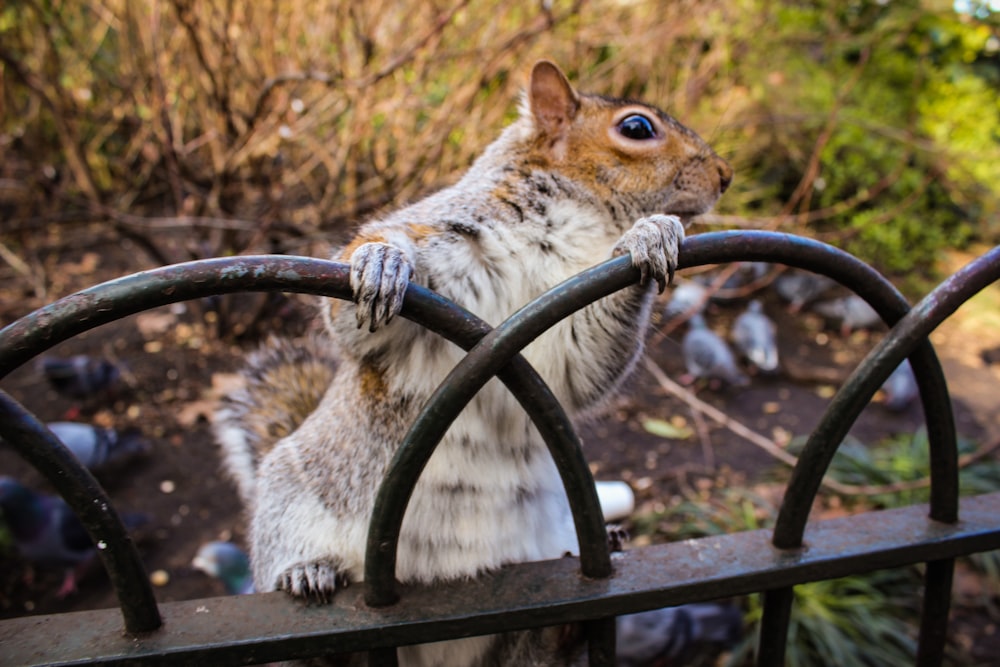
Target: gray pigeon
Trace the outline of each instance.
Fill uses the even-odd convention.
[[[731,605],[712,603],[694,603],[671,608],[659,609],[618,617],[616,624],[617,636],[616,643],[617,663],[618,667],[651,667],[663,665],[683,664],[697,645],[712,644],[722,648],[730,648],[740,641],[743,626],[742,615],[739,609]]]
[[[776,340],[776,324],[764,313],[762,303],[756,299],[749,302],[747,309],[735,319],[731,332],[731,338],[738,351],[755,367],[761,371],[767,373],[774,372],[778,367],[778,352]]]
[[[868,329],[876,326],[883,321],[878,313],[863,299],[859,296],[852,294],[844,297],[818,302],[811,306],[813,310],[829,320],[839,323],[842,335],[847,336],[853,331],[859,329]]]
[[[755,284],[766,276],[770,269],[770,264],[766,262],[736,262],[736,268],[711,296],[712,303],[729,304],[743,299],[755,288]],[[713,285],[715,280],[711,278],[705,281]]]
[[[682,351],[687,372],[695,378],[703,378],[709,380],[720,380],[729,385],[742,387],[749,384],[749,378],[737,367],[734,355],[723,339],[708,328],[703,316],[699,314],[692,317],[689,321],[689,328],[682,340]]]
[[[669,300],[664,310],[664,316],[668,321],[689,312],[701,313],[707,300],[707,287],[695,280],[686,280],[674,286]]]
[[[904,360],[885,381],[881,388],[884,395],[883,407],[893,412],[901,412],[907,409],[912,402],[919,396],[919,390],[909,360]]]
[[[62,598],[77,590],[77,579],[93,560],[97,552],[88,534],[76,515],[61,497],[37,493],[11,477],[0,477],[0,510],[21,556],[30,562],[67,568],[63,583],[56,596]],[[148,516],[140,514],[122,514],[122,520],[127,528],[134,528],[148,522]]]
[[[837,285],[837,282],[825,276],[806,271],[789,270],[777,277],[774,282],[774,288],[779,297],[789,303],[789,312],[797,313],[804,307],[822,296],[828,291]]]
[[[152,449],[151,443],[142,436],[140,432],[134,429],[127,429],[122,431],[76,422],[53,422],[46,425],[49,429],[76,457],[85,467],[95,472],[104,472],[117,469],[131,462],[148,455]]]
[[[43,374],[49,383],[56,392],[67,397],[79,400],[91,400],[104,397],[109,398],[113,397],[121,382],[121,369],[109,360],[97,358],[86,355],[75,355],[67,358],[43,357],[38,363]]]
[[[255,592],[250,569],[249,558],[246,552],[232,542],[214,541],[202,545],[192,563],[193,567],[221,581],[227,593],[232,594],[247,594]]]

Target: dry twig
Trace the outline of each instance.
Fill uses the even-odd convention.
[[[747,440],[781,462],[794,467],[799,460],[775,442],[769,439],[726,415],[721,411],[699,399],[686,389],[669,378],[659,365],[647,356],[643,358],[645,367],[664,390],[686,403],[691,409],[699,412],[728,429],[735,434]],[[854,485],[841,483],[827,475],[823,478],[822,485],[841,495],[881,495],[913,490],[927,487],[931,483],[929,478],[876,486],[868,485]],[[1000,448],[1000,439],[980,451],[961,457],[959,461],[961,467],[981,458],[991,451]]]

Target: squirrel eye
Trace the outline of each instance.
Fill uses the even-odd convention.
[[[629,115],[618,123],[618,130],[621,135],[627,138],[635,140],[644,140],[653,138],[657,135],[653,125],[649,119],[641,115]]]

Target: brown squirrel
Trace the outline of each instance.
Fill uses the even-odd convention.
[[[630,253],[644,280],[582,309],[541,336],[523,351],[571,416],[584,414],[610,397],[632,370],[642,349],[656,283],[662,292],[675,267],[686,220],[710,209],[732,180],[732,169],[699,136],[660,110],[641,103],[578,93],[555,64],[543,60],[533,66],[519,118],[502,132],[455,185],[368,224],[334,258],[350,263],[353,301],[323,300],[323,318],[330,338],[271,345],[252,359],[246,390],[229,398],[214,422],[227,466],[251,512],[250,547],[256,588],[325,601],[339,587],[362,577],[367,529],[376,492],[388,464],[421,406],[464,353],[446,340],[397,315],[409,280],[437,291],[495,326],[551,286],[614,255]],[[447,432],[416,486],[399,537],[397,576],[403,582],[429,582],[473,576],[508,563],[556,558],[579,549],[561,480],[539,434],[514,398],[495,378],[473,399]],[[456,640],[398,649],[401,665],[560,665],[568,661],[543,631]]]

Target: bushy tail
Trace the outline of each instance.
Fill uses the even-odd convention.
[[[248,357],[246,366],[242,372],[244,385],[223,398],[213,417],[213,429],[221,451],[224,467],[235,482],[246,507],[251,508],[255,496],[256,472],[260,460],[282,438],[293,432],[315,410],[336,373],[337,361],[331,341],[319,335],[312,335],[295,340],[272,337]]]

